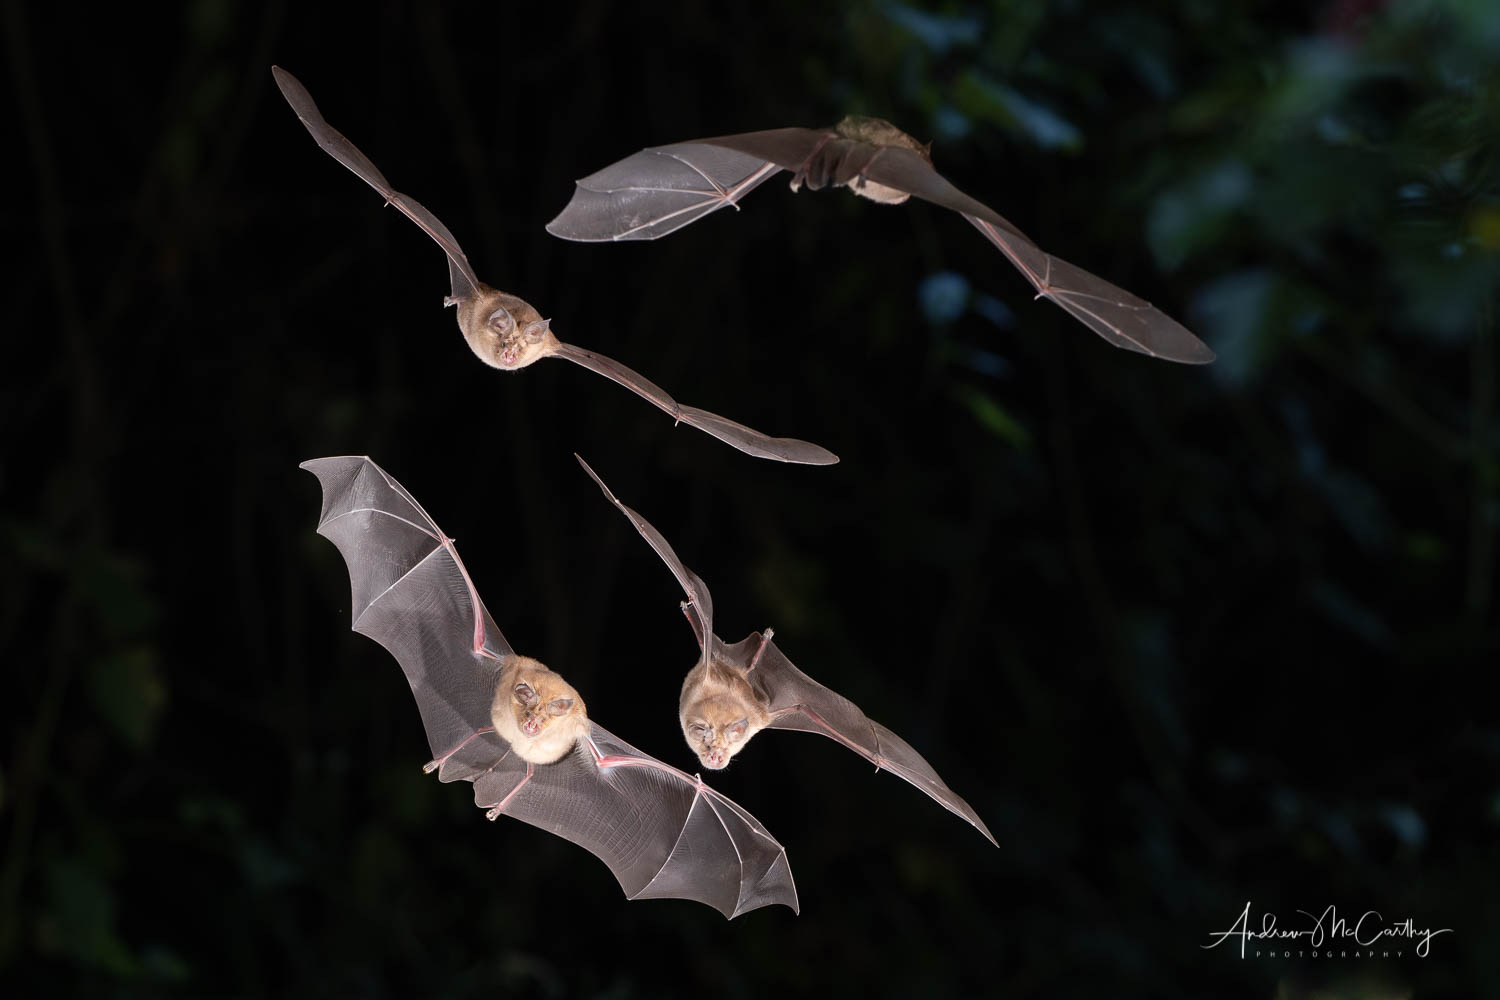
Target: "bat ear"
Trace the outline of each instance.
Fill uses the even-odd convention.
[[[523,682],[517,684],[514,690],[516,698],[524,705],[528,707],[535,704],[539,700],[536,694],[529,685]]]
[[[531,323],[525,328],[524,333],[525,338],[531,342],[536,342],[541,341],[550,328],[550,319],[543,319]]]
[[[741,739],[748,727],[748,718],[743,718],[725,727],[725,733],[730,739],[737,740]]]
[[[487,323],[496,332],[503,334],[513,328],[515,322],[508,311],[502,306],[495,309],[488,318]]]
[[[573,698],[561,698],[553,700],[549,705],[548,710],[549,714],[553,716],[562,716],[567,714],[570,710],[573,704]]]

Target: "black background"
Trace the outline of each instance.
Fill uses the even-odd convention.
[[[0,648],[9,678],[0,785],[0,983],[110,995],[761,995],[769,988],[895,995],[1494,996],[1500,733],[1485,683],[1497,662],[1495,277],[1500,246],[1500,20],[1481,3],[876,5],[380,4],[349,8],[201,1],[94,13],[5,6],[9,265],[0,460]],[[752,810],[788,848],[804,909],[764,909],[730,922],[688,901],[625,902],[605,867],[570,844],[509,820],[485,824],[468,793],[421,774],[427,748],[402,675],[382,649],[349,632],[347,575],[334,547],[315,535],[318,486],[296,463],[318,455],[370,454],[418,497],[457,544],[510,643],[566,674],[601,723],[672,764],[692,768],[673,716],[678,685],[696,652],[673,579],[573,463],[576,450],[714,587],[718,629],[730,641],[770,624],[790,658],[913,742],[987,821],[1001,848],[827,740],[764,736],[713,784]],[[571,245],[543,232],[580,177],[645,145],[775,126],[829,124],[847,110],[882,115],[927,140],[940,170],[1053,251],[1161,305],[1221,352],[1207,369],[1117,352],[1044,301],[959,217],[921,203],[886,209],[837,192],[791,194],[779,176],[743,203],[653,244]],[[331,122],[456,233],[481,278],[531,301],[561,337],[632,365],[685,402],[835,450],[839,466],[803,469],[748,459],[570,364],[500,374],[473,359],[445,309],[442,253],[315,145],[273,87],[272,62],[300,76]],[[1204,949],[1249,904],[1292,928],[1328,908],[1443,929],[1428,955],[1255,958],[1257,942]]]

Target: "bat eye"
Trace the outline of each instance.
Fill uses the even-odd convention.
[[[539,700],[536,694],[528,685],[523,682],[516,685],[514,692],[516,697],[519,702],[528,707],[535,704]]]
[[[549,705],[548,710],[552,716],[561,716],[566,714],[570,710],[574,700],[570,698],[561,698],[553,700]]]
[[[691,733],[695,736],[701,738],[706,738],[709,729],[704,725],[700,723],[694,723],[689,728]]]
[[[526,339],[530,342],[539,342],[549,330],[550,326],[550,319],[543,319],[529,324],[523,331]]]
[[[503,307],[499,307],[489,316],[487,323],[495,331],[502,334],[509,332],[514,327],[514,321],[508,311]]]

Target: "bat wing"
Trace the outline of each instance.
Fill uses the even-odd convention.
[[[1143,300],[1086,271],[1045,252],[998,213],[954,187],[917,153],[898,147],[883,147],[864,167],[861,177],[908,193],[962,214],[1016,266],[1042,297],[1049,298],[1112,345],[1162,359],[1191,364],[1208,363],[1215,358],[1214,352],[1184,327]]]
[[[554,765],[527,765],[492,728],[490,709],[503,659],[515,654],[484,607],[452,543],[401,484],[365,456],[314,459],[301,465],[317,476],[324,492],[318,532],[338,545],[350,572],[354,630],[375,639],[397,658],[417,700],[433,757],[426,770],[437,770],[441,781],[473,781],[476,804],[554,833],[591,851],[609,866],[629,898],[677,897],[702,901],[730,917],[773,902],[799,908],[784,848],[747,811],[699,781],[641,752],[593,724],[590,738]]]
[[[699,408],[679,404],[661,388],[630,368],[605,356],[571,344],[559,342],[553,353],[614,381],[634,392],[680,422],[696,428],[749,455],[795,464],[828,465],[837,463],[839,457],[821,446],[797,439],[771,437],[744,425]]]
[[[791,170],[811,188],[848,184],[858,188],[866,179],[953,210],[964,216],[1018,268],[1043,298],[1049,298],[1114,346],[1173,361],[1196,364],[1212,361],[1215,353],[1188,330],[1146,302],[1092,274],[1047,253],[995,211],[951,185],[918,152],[897,146],[876,146],[840,136],[832,129],[787,128],[709,138],[644,150],[577,182],[574,197],[547,229],[556,236],[583,241],[656,239],[738,200],[779,169]]]
[[[538,765],[528,781],[526,764],[510,755],[493,761],[461,759],[444,762],[439,773],[443,780],[473,780],[475,804],[510,816],[571,841],[606,861],[628,898],[687,898],[706,903],[730,918],[759,907],[779,903],[798,911],[799,905],[785,850],[749,812],[697,779],[639,751],[594,722],[589,739],[553,765]],[[508,753],[503,740],[491,732],[486,738]]]
[[[549,233],[565,239],[589,242],[657,239],[720,209],[734,204],[783,167],[761,154],[736,150],[712,138],[644,149],[576,182],[574,194],[561,213],[546,226]],[[791,129],[786,132],[805,132],[810,130]]]
[[[690,608],[689,617],[705,656],[710,655],[713,636],[713,602],[707,585],[694,573],[683,564],[668,541],[643,517],[621,502],[581,456],[574,454],[577,461],[600,488],[608,500],[621,511],[669,568],[686,594]]]
[[[926,760],[905,741],[885,727],[867,717],[855,704],[803,673],[784,656],[769,635],[754,633],[735,645],[720,644],[722,658],[748,672],[750,682],[773,715],[768,728],[788,729],[821,734],[837,741],[882,769],[898,775],[977,829],[993,844],[997,843],[986,826],[965,800],[951,790]]]
[[[694,630],[703,629],[700,639],[706,657],[711,655],[710,643],[717,644],[719,657],[746,673],[762,702],[774,716],[770,728],[797,729],[829,736],[883,769],[899,775],[980,831],[993,844],[994,838],[972,808],[946,785],[931,766],[912,747],[889,730],[868,718],[856,705],[799,671],[779,650],[770,638],[757,633],[730,647],[712,633],[712,603],[705,583],[682,563],[664,537],[645,518],[622,503],[582,458],[574,455],[608,498],[631,522],[669,568],[700,614]]]
[[[451,290],[453,299],[467,298],[477,293],[480,284],[456,239],[442,222],[415,200],[396,191],[370,160],[350,141],[326,122],[306,88],[289,72],[273,65],[273,75],[283,95],[321,148],[357,175],[383,196],[387,203],[395,207],[423,229],[445,252],[449,261]]]

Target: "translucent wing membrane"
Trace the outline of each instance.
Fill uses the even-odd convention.
[[[994,838],[968,803],[951,790],[921,755],[893,732],[869,719],[855,704],[799,671],[775,645],[768,634],[755,633],[735,645],[727,645],[712,632],[712,605],[706,584],[680,561],[669,542],[642,516],[622,503],[582,458],[577,459],[610,501],[624,514],[672,572],[698,613],[695,631],[701,625],[700,641],[710,662],[721,662],[748,679],[762,708],[772,716],[769,728],[794,729],[826,735],[883,769],[898,775],[970,824],[994,844]]]
[[[451,293],[456,300],[476,294],[480,284],[456,239],[443,223],[414,199],[397,192],[369,159],[350,141],[325,121],[307,89],[291,73],[273,66],[273,75],[283,95],[320,147],[380,193],[387,203],[395,207],[423,229],[443,249],[449,260]]]
[[[845,136],[832,129],[785,128],[703,139],[643,150],[579,181],[572,200],[548,227],[555,236],[590,241],[658,238],[737,200],[781,168],[794,172],[794,183],[813,188],[848,185],[858,190],[868,183],[905,193],[960,213],[981,231],[1029,281],[1041,297],[1049,298],[1114,346],[1168,360],[1192,364],[1211,362],[1215,353],[1183,326],[1142,300],[1095,275],[1044,252],[1002,216],[946,181],[922,153],[897,145],[879,145]]]
[[[324,497],[318,531],[337,545],[349,569],[354,629],[376,640],[397,658],[418,703],[433,758],[427,766],[444,781],[473,781],[476,804],[568,839],[603,859],[630,898],[678,897],[702,901],[730,917],[774,902],[798,909],[797,896],[784,849],[748,812],[694,778],[643,753],[593,723],[589,737],[555,764],[528,765],[493,728],[490,712],[500,671],[513,652],[487,612],[452,542],[405,489],[367,457],[337,457],[302,463],[319,479]]]

